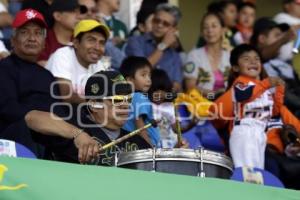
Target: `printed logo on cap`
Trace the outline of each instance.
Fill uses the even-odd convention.
[[[93,94],[97,94],[98,93],[100,89],[98,84],[96,83],[92,85],[91,86],[91,91]]]
[[[26,15],[27,19],[32,19],[36,17],[37,15],[37,13],[32,10],[28,10],[27,12],[26,10]]]
[[[118,75],[118,76],[110,80],[113,82],[126,82],[125,78],[121,75]]]

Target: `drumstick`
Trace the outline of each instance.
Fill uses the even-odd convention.
[[[132,132],[131,132],[124,136],[105,145],[100,147],[99,150],[100,151],[106,150],[107,148],[111,148],[110,147],[120,143],[129,138],[134,136],[138,134],[142,131],[152,126],[155,127],[157,126],[157,122],[155,120],[151,120],[151,122],[140,128]]]
[[[180,145],[182,141],[182,134],[179,120],[178,113],[178,109],[176,105],[175,101],[174,101],[173,105],[174,104],[175,120],[176,125],[177,135],[178,144]]]

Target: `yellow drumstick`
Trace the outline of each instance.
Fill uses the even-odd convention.
[[[136,130],[124,136],[105,145],[100,147],[99,150],[100,151],[106,150],[106,149],[110,148],[110,147],[120,143],[121,142],[133,136],[138,134],[142,131],[152,126],[155,127],[157,126],[157,122],[154,120],[151,121],[151,122],[143,127]]]
[[[181,144],[182,142],[182,134],[181,130],[180,123],[178,115],[178,109],[174,100],[174,105],[175,119],[177,134],[178,144]]]

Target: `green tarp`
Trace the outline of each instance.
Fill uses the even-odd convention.
[[[123,169],[111,167],[88,166],[62,163],[48,161],[17,158],[0,157],[0,200],[86,200],[187,200],[193,199],[214,200],[300,200],[300,191],[281,189],[259,185],[250,184],[211,178],[202,178],[140,171]]]

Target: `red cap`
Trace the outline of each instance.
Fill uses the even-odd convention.
[[[37,11],[33,9],[24,9],[26,10],[22,10],[17,13],[12,25],[13,28],[18,28],[31,21],[35,21],[41,25],[42,26],[46,28],[47,28],[47,23],[46,23],[44,18],[42,14]]]

